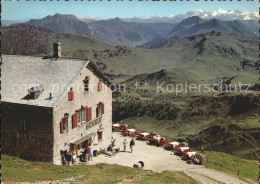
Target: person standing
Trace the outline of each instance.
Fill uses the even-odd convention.
[[[132,138],[130,142],[130,145],[131,153],[133,153],[133,149],[135,145],[135,142],[133,138]]]
[[[123,143],[124,149],[124,153],[126,150],[127,143],[126,139],[124,139]]]
[[[66,159],[68,167],[69,166],[71,161],[72,161],[72,158],[71,153],[67,153],[69,154],[66,154]]]
[[[72,157],[72,164],[75,165],[76,164],[76,160],[77,156],[75,152],[73,152]]]
[[[86,150],[87,162],[89,160],[90,154],[90,149],[89,145],[86,146]]]
[[[88,157],[90,157],[87,159],[92,161],[93,159],[93,150],[91,146],[89,146],[90,152]]]
[[[87,159],[86,149],[85,149],[82,155],[81,163],[82,161],[84,165],[85,163],[86,165]]]

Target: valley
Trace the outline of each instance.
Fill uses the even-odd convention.
[[[219,79],[225,77],[235,77],[234,83],[240,81],[244,83],[254,84],[258,82],[258,64],[257,60],[258,44],[254,36],[241,36],[230,34],[215,32],[186,37],[176,35],[160,43],[155,45],[149,49],[110,44],[102,40],[96,38],[91,35],[62,34],[53,32],[41,27],[37,27],[25,24],[19,24],[19,25],[1,28],[3,36],[3,43],[2,54],[30,55],[47,57],[52,55],[52,43],[58,40],[62,43],[62,56],[69,58],[91,59],[101,70],[109,76],[111,76],[111,80],[118,79],[118,82],[123,81],[119,79],[123,76],[129,76],[125,79],[145,73],[149,74],[167,68],[174,68],[179,69],[196,76],[205,82],[214,82]],[[14,40],[9,43],[8,40]]]

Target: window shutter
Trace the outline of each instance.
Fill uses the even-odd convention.
[[[101,91],[101,82],[99,82],[98,85],[98,91]]]
[[[60,133],[63,133],[63,120],[61,120],[60,125]]]
[[[87,121],[90,121],[92,118],[92,108],[90,106],[87,110]]]
[[[104,103],[102,103],[102,114],[104,114]]]
[[[77,113],[74,113],[72,117],[72,128],[78,127],[77,126]]]
[[[73,101],[74,97],[74,92],[73,91],[69,91],[68,94],[68,101]]]
[[[74,91],[71,91],[71,101],[74,100]]]

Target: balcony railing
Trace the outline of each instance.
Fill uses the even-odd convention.
[[[101,116],[99,117],[98,117],[95,119],[88,122],[87,121],[86,128],[87,129],[89,129],[99,124],[101,124],[102,116]]]

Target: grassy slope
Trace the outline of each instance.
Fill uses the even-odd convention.
[[[221,171],[229,173],[235,175],[237,175],[239,169],[239,173],[238,176],[251,179],[256,180],[258,179],[258,175],[259,167],[257,161],[253,160],[247,160],[236,157],[225,153],[207,151],[204,153],[208,159],[207,164],[208,168],[210,168]]]
[[[235,132],[247,139],[257,146],[260,146],[258,142],[257,133],[260,127],[258,114],[253,104],[247,104],[246,101],[256,101],[260,94],[256,92],[241,94],[232,94],[221,95],[213,97],[209,96],[208,97],[204,96],[205,102],[202,102],[201,97],[194,98],[186,97],[188,96],[181,97],[166,95],[153,96],[152,93],[148,96],[143,97],[141,92],[133,92],[120,95],[114,105],[114,118],[121,116],[126,112],[135,112],[137,115],[131,114],[131,117],[123,118],[123,121],[131,127],[149,132],[154,131],[169,138],[176,139],[183,139],[191,142],[194,148],[203,145],[208,145],[207,150],[221,151],[243,158],[252,159],[256,159],[256,157],[252,150],[256,148],[234,133]],[[165,111],[168,109],[159,108],[155,111],[152,111],[152,114],[164,114],[165,118],[156,119],[156,116],[151,116],[148,114],[139,116],[139,113],[143,111],[149,112],[148,106],[133,106],[130,104],[140,103],[141,101],[144,105],[147,101],[155,101],[151,104],[162,104],[163,108],[167,102],[166,108],[170,102],[171,106],[176,105],[179,109],[177,118],[167,120],[166,118],[174,109],[170,111]],[[241,114],[234,115],[230,115],[230,109],[237,107],[241,108],[246,107]],[[227,132],[212,128],[212,127],[222,125],[229,132]],[[125,110],[116,104],[120,102],[122,107],[125,107]],[[217,139],[218,133],[220,134],[223,133],[221,137]],[[251,112],[247,110],[247,107],[252,108]],[[210,131],[219,131],[214,134]],[[143,110],[137,110],[137,108],[143,108]],[[143,94],[150,94],[147,92]],[[244,105],[240,107],[242,103]],[[118,107],[118,113],[116,110]]]
[[[124,120],[125,123],[132,127],[143,130],[149,132],[154,131],[160,134],[173,139],[186,139],[189,135],[193,135],[199,133],[200,131],[201,130],[210,126],[210,122],[206,121],[200,121],[202,122],[198,123],[195,121],[191,122],[187,124],[181,124],[181,122],[175,122],[171,120],[157,120],[153,118],[149,117],[141,117],[139,118],[129,118]]]
[[[57,166],[50,163],[36,162],[31,162],[23,160],[18,158],[2,155],[2,178],[5,182],[5,180],[18,181],[22,182],[47,181],[62,180],[70,178],[77,178],[73,182],[86,183],[116,183],[121,181],[127,179],[135,183],[149,183],[153,182],[160,183],[197,183],[196,181],[181,172],[173,172],[167,171],[160,174],[153,172],[140,169],[136,169],[117,165],[112,165],[102,164],[82,166],[82,165],[66,167],[68,166]]]
[[[196,183],[196,181],[181,172],[177,172],[165,171],[161,173],[157,173],[145,170],[137,169],[116,165],[99,164],[95,165],[80,166],[57,166],[50,163],[36,162],[30,162],[18,158],[2,155],[2,179],[5,180],[25,182],[46,181],[65,180],[71,178],[75,178],[74,182],[85,183],[114,183],[126,180],[131,181],[131,183]],[[213,152],[207,151],[204,153],[208,159],[206,167],[236,175],[239,169],[238,177],[257,180],[258,174],[258,166],[257,161],[247,160],[219,152]]]
[[[188,176],[182,172],[175,172],[165,171],[161,173],[151,173],[149,174],[145,177],[141,179],[134,182],[134,183],[143,184],[160,183],[186,183],[184,184],[192,182],[193,184],[198,183],[190,177],[186,177]]]

